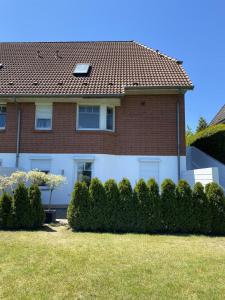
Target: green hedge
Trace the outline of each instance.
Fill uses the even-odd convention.
[[[44,219],[44,212],[43,207],[41,203],[41,194],[38,186],[32,185],[29,189],[21,182],[15,189],[12,198],[8,193],[4,192],[3,193],[0,198],[0,229],[35,229],[39,228],[43,225]]]
[[[215,183],[207,185],[205,190],[201,183],[196,183],[193,190],[186,181],[180,180],[177,187],[171,179],[165,179],[162,184],[160,194],[158,185],[153,178],[146,183],[142,178],[138,181],[133,190],[128,179],[124,179],[118,184],[112,179],[108,180],[104,185],[95,177],[91,182],[89,190],[85,183],[76,182],[74,190],[68,210],[68,219],[70,227],[78,231],[109,232],[128,232],[151,233],[163,232],[166,233],[190,233],[213,234],[225,235],[225,200],[223,191],[220,186]]]
[[[191,146],[194,146],[199,149],[223,163],[225,163],[225,154],[224,156],[225,150],[225,124],[220,124],[218,125],[210,126],[207,128],[194,135],[187,138],[187,144]]]

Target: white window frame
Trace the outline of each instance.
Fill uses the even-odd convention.
[[[105,131],[114,132],[115,130],[115,107],[114,105],[100,104],[95,103],[93,104],[87,103],[89,104],[83,103],[81,104],[77,104],[76,113],[76,130],[79,131]],[[82,106],[97,106],[101,109],[100,110],[99,128],[79,128],[79,107]],[[113,129],[107,129],[107,107],[112,108],[113,110]]]
[[[52,125],[53,109],[53,103],[35,103],[35,130],[46,131],[52,130]],[[51,120],[50,126],[45,128],[41,127],[38,127],[37,124],[38,117],[39,111],[38,113],[38,108],[41,108],[39,107],[44,107],[48,108],[47,107],[51,109],[51,113],[50,122]]]
[[[7,105],[4,103],[0,103],[0,107],[5,107],[6,109],[6,114],[5,112],[6,116],[6,120],[5,125],[4,127],[0,127],[0,130],[4,130],[6,128],[7,116]]]

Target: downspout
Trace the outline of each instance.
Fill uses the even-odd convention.
[[[177,131],[177,167],[178,181],[179,181],[181,177],[180,166],[180,102],[178,98],[177,105],[177,115],[176,119]]]
[[[15,166],[17,170],[19,168],[19,164],[20,148],[20,130],[21,116],[21,112],[19,103],[16,101],[16,97],[14,97],[14,103],[16,104],[17,116],[17,127],[16,144],[16,164]]]

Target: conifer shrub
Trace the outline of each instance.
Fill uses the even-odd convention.
[[[184,180],[180,180],[176,188],[176,196],[175,217],[175,232],[187,233],[191,233],[193,231],[194,223],[193,205],[192,190],[189,184]]]
[[[80,231],[90,230],[91,225],[90,224],[90,209],[89,194],[87,186],[85,182],[79,182],[79,181],[75,183],[75,184],[70,203],[68,207],[67,214],[68,222],[71,228],[75,230]]]
[[[150,205],[150,219],[148,231],[153,232],[159,232],[162,230],[161,213],[161,204],[160,199],[159,188],[158,184],[154,178],[152,178],[148,180],[147,185],[149,189],[149,199],[151,204]]]
[[[115,180],[111,179],[110,179],[105,182],[104,187],[106,196],[105,207],[106,219],[105,230],[107,231],[114,232],[118,230],[117,222],[118,220],[118,208],[120,204],[120,195],[119,191],[118,186]]]
[[[213,182],[209,183],[206,187],[206,195],[209,202],[210,209],[211,215],[211,233],[217,235],[224,235],[225,233],[225,199],[223,190],[217,183]]]
[[[4,229],[8,229],[13,227],[13,211],[12,202],[12,198],[8,193],[4,192],[3,193],[0,198],[0,228]]]
[[[43,224],[45,219],[45,215],[41,200],[41,193],[39,188],[38,185],[34,184],[33,184],[29,187],[28,192],[28,197],[30,202],[31,226],[33,229],[37,229],[41,227]]]
[[[136,227],[136,205],[135,200],[130,182],[127,178],[123,178],[119,183],[118,186],[120,195],[118,208],[117,209],[117,213],[118,219],[116,223],[117,229],[117,231],[122,232],[134,232]]]
[[[19,183],[14,192],[14,204],[15,220],[15,224],[16,228],[20,229],[24,229],[31,228],[32,226],[32,217],[31,213],[30,202],[28,196],[28,190],[24,184],[25,183]]]
[[[101,231],[99,232],[105,231],[107,220],[106,213],[107,215],[106,204],[106,196],[104,187],[101,181],[97,178],[93,178],[90,185],[89,189],[90,201],[90,208],[91,206],[90,213],[91,216],[90,221],[90,229],[93,231]]]
[[[136,231],[139,232],[145,233],[150,231],[150,227],[151,215],[150,216],[151,209],[151,205],[150,198],[149,189],[146,183],[143,179],[140,179],[136,184],[134,190],[134,197],[136,197],[137,208],[136,210],[137,214],[136,227]]]
[[[175,221],[176,213],[176,186],[174,182],[170,179],[166,179],[162,182],[161,189],[161,203],[162,231],[165,232],[174,232],[176,229],[176,219]]]
[[[198,182],[194,185],[193,190],[193,214],[194,218],[193,227],[193,231],[194,233],[198,233],[209,234],[211,230],[211,216],[209,202],[205,192],[204,193],[204,188],[202,184]]]

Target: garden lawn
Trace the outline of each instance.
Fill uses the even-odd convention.
[[[25,231],[12,232],[0,231],[0,299],[126,299],[224,299],[225,291],[225,238],[220,237],[155,235],[127,234],[122,235],[114,234],[73,233],[64,226],[52,227],[52,231],[23,232]]]

